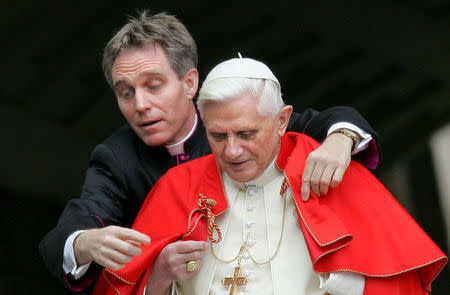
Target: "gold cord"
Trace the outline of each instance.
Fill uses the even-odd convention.
[[[272,261],[275,257],[279,251],[283,236],[285,223],[286,203],[286,194],[288,183],[286,177],[283,182],[282,186],[280,190],[280,194],[283,199],[283,205],[282,224],[279,241],[278,242],[277,247],[273,255],[267,261],[263,262],[258,261],[252,256],[248,247],[247,241],[244,241],[237,255],[233,258],[228,260],[220,258],[215,252],[214,247],[211,240],[211,250],[214,257],[218,260],[225,263],[229,263],[234,261],[240,257],[245,250],[251,259],[255,264],[262,265],[266,264]]]

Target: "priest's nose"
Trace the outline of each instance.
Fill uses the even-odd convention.
[[[139,88],[135,90],[135,108],[137,112],[144,112],[151,109],[152,107],[152,95],[148,93],[144,90]]]

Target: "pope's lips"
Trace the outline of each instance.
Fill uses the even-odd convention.
[[[228,166],[232,168],[232,169],[236,169],[239,170],[245,168],[249,162],[249,160],[244,160],[246,161],[232,162],[228,162]]]

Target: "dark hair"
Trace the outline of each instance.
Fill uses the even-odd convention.
[[[156,44],[160,45],[166,54],[172,68],[180,80],[191,68],[197,68],[198,61],[197,48],[195,42],[186,27],[174,16],[164,12],[153,15],[149,15],[149,11],[145,10],[139,13],[135,18],[131,17],[128,22],[118,31],[105,47],[103,55],[102,67],[108,84],[113,88],[112,73],[112,68],[117,57],[125,50],[129,48],[141,48],[152,44]]]

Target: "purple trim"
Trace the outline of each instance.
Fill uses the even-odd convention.
[[[99,216],[95,215],[90,215],[93,217],[94,217],[100,222],[101,226],[105,226],[104,222],[103,221]]]
[[[376,143],[374,139],[372,139],[369,143],[369,144],[365,152],[365,156],[361,161],[362,164],[367,167],[374,170],[378,165],[380,160],[379,157],[379,151]]]
[[[183,162],[188,160],[190,157],[189,155],[183,154],[178,154],[176,155],[177,165],[183,164],[180,162],[183,161]]]
[[[74,280],[69,278],[67,275],[64,275],[64,280],[69,287],[74,291],[81,291],[85,289],[93,283],[94,279],[94,277],[91,277],[87,279]]]
[[[183,154],[181,155],[180,156],[180,160],[182,161],[186,161],[191,157],[189,155]]]
[[[189,139],[193,137],[197,130],[199,125],[199,115],[196,111],[196,118],[194,127],[192,132],[190,136],[185,139],[183,143],[183,151],[186,152],[185,144]],[[177,166],[181,164],[180,161],[187,161],[190,157],[190,156],[184,153],[185,154],[179,154],[175,155],[177,163]]]
[[[312,120],[312,117],[306,124],[302,132],[303,133],[305,133],[306,128],[307,129],[309,125]]]

